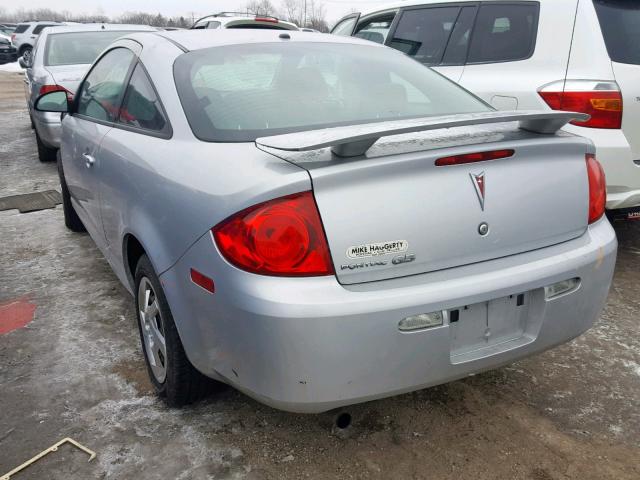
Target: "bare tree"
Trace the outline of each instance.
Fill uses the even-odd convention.
[[[322,32],[329,32],[329,27],[326,18],[326,14],[325,5],[319,1],[313,0],[308,0],[307,3],[308,13],[307,11],[306,26],[318,30]]]
[[[284,18],[288,21],[292,22],[301,27],[313,28],[326,33],[329,30],[326,18],[326,12],[325,7],[319,0],[282,0]]]
[[[15,23],[34,20],[89,23],[93,22],[102,23],[106,22],[150,25],[160,27],[172,27],[189,28],[193,22],[194,14],[186,16],[167,17],[159,13],[155,14],[146,12],[127,12],[117,17],[108,18],[99,7],[93,14],[79,14],[66,11],[58,11],[47,8],[31,9],[18,8],[10,10],[2,5],[0,9],[0,21]],[[306,26],[322,31],[328,31],[328,26],[326,20],[326,12],[321,0],[279,0],[283,18],[300,26]],[[245,7],[247,12],[257,15],[264,15],[277,16],[280,10],[271,0],[249,0]]]
[[[248,13],[256,15],[273,16],[277,16],[277,8],[272,4],[270,0],[251,0],[246,3],[245,7]]]
[[[304,9],[303,0],[282,0],[284,19],[297,25],[302,26],[304,19]]]

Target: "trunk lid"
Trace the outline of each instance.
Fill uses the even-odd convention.
[[[73,93],[75,93],[78,87],[80,82],[91,65],[66,65],[64,66],[47,66],[46,68],[53,78],[55,84],[63,87]]]
[[[589,193],[585,161],[588,143],[583,139],[566,134],[541,135],[519,130],[516,123],[487,126],[467,126],[384,138],[370,148],[364,157],[346,159],[337,157],[328,149],[300,152],[261,148],[305,168],[311,175],[314,193],[327,236],[338,280],[345,285],[407,276],[479,262],[537,249],[569,240],[582,235],[587,226]],[[437,159],[448,156],[513,148],[513,157],[471,164],[439,167],[434,164]],[[488,234],[481,235],[482,224],[488,225]]]

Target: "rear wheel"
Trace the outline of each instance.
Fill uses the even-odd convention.
[[[58,151],[57,165],[61,188],[61,193],[63,204],[63,209],[65,224],[68,229],[75,232],[87,232],[82,222],[76,212],[71,202],[71,199],[65,179],[59,152]]]
[[[20,49],[19,56],[22,56],[24,61],[28,64],[31,62],[32,52],[32,46],[28,45],[25,45]]]
[[[40,137],[36,129],[36,141],[37,145],[38,157],[41,162],[50,162],[56,160],[56,156],[58,149],[48,147],[42,142]]]
[[[135,274],[135,298],[139,330],[144,355],[151,381],[158,395],[163,398],[170,407],[183,406],[203,397],[210,388],[213,382],[195,369],[186,356],[164,293],[157,276],[147,256],[143,254],[138,263]]]

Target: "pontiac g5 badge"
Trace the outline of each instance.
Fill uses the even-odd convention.
[[[485,207],[485,172],[480,172],[482,173],[476,174],[470,173],[470,175],[478,197],[482,211],[484,211]]]

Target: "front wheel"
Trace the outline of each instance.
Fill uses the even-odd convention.
[[[143,351],[150,379],[158,395],[163,398],[170,407],[177,407],[188,404],[204,396],[213,382],[196,370],[187,358],[160,282],[147,256],[143,254],[138,263],[135,274],[135,298],[138,324]]]
[[[36,129],[36,138],[38,157],[41,162],[48,162],[55,161],[58,149],[54,148],[47,147],[42,141]]]

